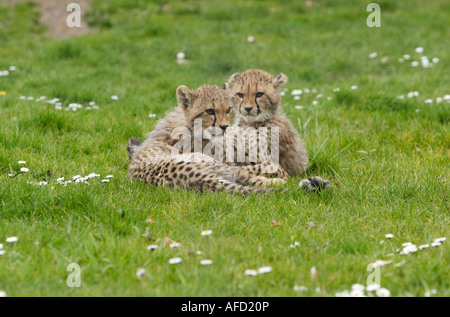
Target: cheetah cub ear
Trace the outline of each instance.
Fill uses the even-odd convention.
[[[225,83],[221,85],[220,88],[224,90],[228,90],[229,88],[229,83]]]
[[[192,101],[194,96],[192,91],[187,87],[183,85],[182,85],[177,88],[176,93],[179,105],[184,109],[188,108]]]
[[[273,84],[275,88],[277,88],[283,84],[287,83],[288,79],[288,78],[285,74],[281,73],[280,72],[273,80]]]
[[[241,73],[237,72],[232,75],[231,76],[228,81],[228,83],[234,84],[237,80],[240,77]]]

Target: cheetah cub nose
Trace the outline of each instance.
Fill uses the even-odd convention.
[[[229,125],[220,125],[220,127],[224,132],[228,126]]]
[[[249,114],[250,112],[251,111],[253,107],[246,107],[244,108]]]

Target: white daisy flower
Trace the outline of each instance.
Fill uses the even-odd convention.
[[[268,266],[264,267],[262,267],[258,269],[258,274],[262,274],[271,272],[272,271],[272,267]]]
[[[26,164],[26,161],[18,161],[18,164],[21,165]]]
[[[247,42],[251,43],[255,41],[255,37],[253,36],[249,36],[248,35]]]
[[[432,62],[435,64],[439,63],[440,59],[436,57],[434,57],[433,59],[432,57]]]
[[[426,99],[424,102],[428,104],[430,104],[434,101],[431,99]]]
[[[136,275],[139,279],[143,277],[144,276],[146,272],[145,269],[141,268],[137,270]]]
[[[352,290],[350,293],[350,297],[365,297],[364,292],[360,290]]]
[[[438,238],[434,239],[434,242],[443,242],[447,240],[446,237],[440,237],[442,238]]]
[[[310,89],[306,88],[304,90],[305,93],[310,93]]]
[[[300,286],[296,285],[293,287],[294,291],[300,291],[304,292],[302,291],[307,291],[308,289],[306,286],[302,285]]]
[[[246,269],[244,273],[245,275],[254,276],[258,275],[258,272],[255,270]]]
[[[7,295],[5,291],[0,290],[0,297],[7,297]]]
[[[103,178],[102,183],[108,183],[111,181],[108,179],[104,179]]]
[[[212,234],[212,230],[203,230],[201,233],[202,236],[207,236]]]
[[[398,61],[399,63],[403,63],[404,62],[403,58],[399,58]]]
[[[314,265],[310,270],[311,278],[313,278],[317,277],[318,273],[316,268]]]
[[[442,245],[441,242],[438,242],[436,241],[431,243],[431,247],[441,246]]]
[[[171,264],[177,264],[182,262],[182,259],[180,257],[177,257],[169,259],[168,263]]]
[[[299,96],[294,96],[293,100],[294,99],[295,100],[299,100],[302,98]]]
[[[437,97],[436,99],[436,103],[438,103],[438,104],[442,102],[443,100],[443,98],[441,97]]]
[[[296,105],[295,108],[295,109],[300,110],[304,108],[304,107],[300,105]]]
[[[404,54],[403,57],[404,60],[409,60],[410,59],[410,55],[408,54]]]
[[[120,98],[118,96],[114,95],[110,97],[112,98],[111,99],[116,101]]]
[[[335,297],[350,297],[350,293],[346,290],[345,291],[339,292],[335,294]]]
[[[335,88],[334,87],[333,92],[339,92],[340,90],[340,88]]]
[[[353,85],[351,87],[352,90],[356,90],[358,87],[359,86]]]
[[[159,246],[157,245],[151,245],[147,246],[147,248],[148,251],[154,250],[159,248]]]
[[[411,61],[411,66],[414,67],[415,67],[419,66],[419,62],[417,61],[413,61],[412,63]]]
[[[358,283],[354,284],[353,284],[351,288],[352,290],[356,290],[361,291],[363,292],[365,288],[364,285],[360,284],[356,284]]]
[[[379,289],[380,287],[380,285],[376,283],[375,283],[368,285],[366,288],[367,291],[375,291]]]
[[[210,265],[214,262],[212,260],[206,259],[205,260],[201,260],[200,263],[202,265]]]
[[[421,250],[427,248],[431,247],[430,246],[429,244],[426,244],[418,246],[418,249]]]
[[[296,240],[293,245],[292,243],[290,246],[290,248],[294,248],[300,245]]]
[[[104,177],[107,179],[109,179],[115,177],[112,175],[108,175]]]
[[[0,244],[0,249],[3,249],[3,244]]]
[[[23,167],[19,170],[23,173],[28,173],[29,171],[29,169],[24,167]]]
[[[373,59],[377,57],[379,55],[375,52],[369,54],[369,58]]]
[[[4,255],[6,252],[5,250],[0,250],[0,255]]]
[[[386,238],[390,239],[395,237],[394,236],[394,235],[390,233],[388,234],[386,234],[385,237]]]
[[[10,66],[9,68],[9,72],[10,70],[12,72],[17,70],[16,66]]]
[[[18,242],[18,238],[14,236],[13,237],[9,237],[5,240],[7,241],[5,242],[12,243]]]
[[[423,47],[417,47],[415,50],[415,52],[419,54],[423,52],[424,51]]]
[[[179,52],[178,54],[177,52],[176,58],[179,59],[185,59],[185,53],[181,52]]]
[[[155,118],[156,116],[156,114],[149,114],[149,118]]]
[[[390,295],[391,295],[389,290],[385,288],[380,288],[376,290],[376,293],[378,297],[390,297]]]
[[[178,248],[182,245],[180,243],[176,242],[171,242],[169,245],[170,248]]]

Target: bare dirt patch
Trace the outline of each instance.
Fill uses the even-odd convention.
[[[47,34],[55,39],[62,39],[74,36],[79,36],[93,31],[94,29],[87,26],[85,17],[85,13],[89,10],[91,0],[33,0],[37,4],[36,8],[40,13],[40,22],[48,27]],[[67,24],[67,18],[72,12],[66,10],[69,3],[75,3],[80,5],[81,13],[81,27],[69,27]],[[14,5],[24,0],[6,0],[6,5]]]

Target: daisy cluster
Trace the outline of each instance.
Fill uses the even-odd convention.
[[[12,244],[18,242],[18,237],[14,236],[10,236],[12,237],[7,237],[5,241],[7,243]],[[4,250],[4,246],[1,242],[0,245],[0,256],[4,255],[5,253],[6,255],[6,250]]]
[[[92,173],[86,176],[76,175],[70,179],[66,181],[64,177],[57,178],[56,183],[59,185],[66,186],[72,183],[76,184],[79,183],[83,183],[89,185],[88,180],[101,177],[101,175],[96,173]],[[18,173],[14,173],[14,172],[7,175],[11,178],[13,178],[21,174],[25,174],[30,172],[29,168],[25,167],[21,167]],[[32,182],[29,181],[28,184],[39,186],[46,186],[50,183],[46,182],[48,181]],[[113,175],[107,175],[103,180],[102,178],[102,183],[106,183],[110,182],[110,179],[114,177]],[[18,165],[25,165],[27,161],[18,161]]]
[[[9,76],[11,72],[13,72],[17,70],[16,66],[10,66],[8,70],[0,70],[0,77],[2,77]]]
[[[429,68],[439,63],[440,59],[438,57],[434,57],[430,59],[427,55],[423,55],[424,49],[423,47],[416,47],[412,57],[410,54],[403,54],[402,57],[398,58],[398,63],[403,63],[407,62],[410,63],[411,67],[416,67],[421,66],[424,68]],[[369,54],[369,59],[375,59],[379,56],[377,52],[373,52]],[[385,63],[389,60],[389,56],[385,56],[380,59],[381,63]],[[414,60],[411,59],[414,58]]]
[[[165,238],[164,245],[166,245],[170,248],[180,248],[181,246],[180,242],[173,241],[167,238]],[[170,258],[168,261],[169,264],[174,265],[183,262],[183,259],[180,257],[173,257],[175,258]],[[201,259],[199,264],[205,266],[209,265],[213,265],[213,261],[210,259]],[[161,248],[161,246],[156,244],[151,244],[153,245],[148,245],[146,249],[149,251],[153,251]],[[140,268],[137,272],[137,277],[139,278],[143,277],[145,273],[145,269]],[[201,232],[201,236],[208,236],[212,234],[212,230],[204,230]],[[198,256],[204,254],[200,251],[195,252]]]
[[[339,292],[334,295],[337,297],[365,297],[369,296],[388,297],[390,296],[390,292],[387,288],[383,288],[378,284],[374,283],[369,285],[366,287],[360,284],[353,284],[350,290],[346,290]],[[443,242],[447,240],[446,237],[440,237],[433,240],[433,242],[417,246],[411,242],[402,243],[401,247],[396,250],[398,254],[403,255],[411,254],[424,249],[431,247],[436,247],[441,246]],[[378,260],[368,265],[372,266],[372,268],[384,266],[392,263],[392,260]],[[407,262],[403,260],[399,262],[394,264],[395,268],[403,265]],[[428,297],[432,294],[436,294],[436,289],[431,291],[426,291],[425,296]],[[390,233],[385,235],[385,238],[390,239],[394,238],[393,234]],[[384,245],[384,239],[379,243]],[[392,253],[387,256],[394,256],[394,254]],[[367,293],[366,295],[365,290]]]
[[[346,290],[339,292],[334,295],[337,297],[369,297],[367,296],[374,297],[374,296],[381,297],[390,297],[391,293],[388,289],[384,288],[383,288],[378,284],[375,283],[371,284],[366,287],[364,285],[358,284],[353,284],[350,290]]]
[[[447,95],[436,97],[435,100],[431,99],[433,98],[428,98],[423,101],[427,104],[431,104],[434,102],[437,104],[440,104],[444,102],[449,103],[450,103],[450,96],[449,94],[445,94]],[[411,91],[404,95],[400,95],[396,97],[399,99],[405,99],[405,97],[410,98],[414,98],[419,96],[421,94],[417,91]]]
[[[32,96],[20,96],[19,99],[22,100],[32,101],[35,100],[35,102],[44,102],[48,104],[54,105],[54,109],[57,110],[73,111],[74,112],[78,110],[83,108],[86,110],[98,110],[99,108],[95,101],[90,101],[87,106],[83,106],[82,104],[78,103],[69,103],[67,107],[63,107],[63,102],[58,98],[47,99],[47,97],[45,96],[40,96],[39,98],[35,98]]]

